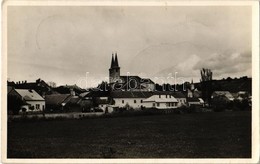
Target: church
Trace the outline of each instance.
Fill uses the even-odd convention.
[[[118,58],[117,53],[115,53],[115,57],[113,53],[112,55],[111,64],[109,71],[109,84],[111,87],[113,91],[151,91],[155,91],[155,84],[151,79],[147,78],[142,78],[138,76],[121,76],[120,73],[120,68],[118,62]]]

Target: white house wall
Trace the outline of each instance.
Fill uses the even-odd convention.
[[[29,105],[34,106],[34,110],[32,111],[43,111],[43,107],[45,109],[46,108],[45,103],[45,101],[26,101],[26,103],[31,104]],[[40,105],[38,110],[37,108],[36,110],[36,104],[39,104]],[[30,109],[29,111],[31,111]]]
[[[141,108],[142,104],[144,107],[144,103],[141,103],[141,100],[143,100],[146,98],[114,98],[115,102],[115,103],[114,105],[118,107],[125,107],[127,103],[130,107],[131,107],[135,109]],[[124,103],[122,103],[122,100],[124,100]],[[136,99],[136,103],[134,102]]]

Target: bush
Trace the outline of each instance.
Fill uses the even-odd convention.
[[[216,98],[212,99],[212,106],[214,111],[216,112],[220,112],[225,111],[226,108],[228,108],[228,103],[225,98],[224,96],[217,96],[219,97],[214,97]]]

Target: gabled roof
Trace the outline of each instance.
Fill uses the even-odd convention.
[[[35,90],[21,89],[15,89],[15,90],[24,100],[29,101],[44,101],[44,100]]]
[[[199,98],[193,97],[188,97],[187,100],[187,102],[201,102]]]
[[[9,86],[7,88],[7,95],[11,90],[12,92],[13,87]]]
[[[149,92],[133,91],[114,91],[112,92],[111,93],[111,97],[114,98],[147,98],[153,95],[153,92]]]
[[[88,95],[90,92],[88,91],[86,92],[84,92],[79,95],[80,97],[84,97]]]
[[[85,97],[108,97],[109,96],[109,92],[107,91],[91,91],[83,95]]]
[[[186,98],[186,96],[181,92],[174,92],[170,95],[172,95],[176,98]]]
[[[138,76],[120,76],[120,79],[126,83],[127,81],[129,84],[129,80],[130,82],[135,80],[136,82],[141,83],[149,83],[147,82],[154,84],[154,83],[151,79],[147,78],[142,78]]]
[[[61,105],[62,103],[66,103],[70,101],[70,98],[74,97],[69,94],[53,94],[51,95],[47,95],[45,96],[46,104],[51,105]]]
[[[75,96],[70,98],[69,99],[68,103],[71,104],[78,104],[79,103],[81,99],[79,97]]]

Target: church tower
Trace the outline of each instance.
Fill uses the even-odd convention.
[[[193,81],[193,80],[192,78],[191,85],[191,90],[193,91],[195,88]]]
[[[115,82],[120,79],[120,68],[118,62],[117,54],[116,52],[115,57],[114,59],[114,54],[112,54],[112,56],[111,65],[109,71],[109,82],[110,84],[114,82]]]

